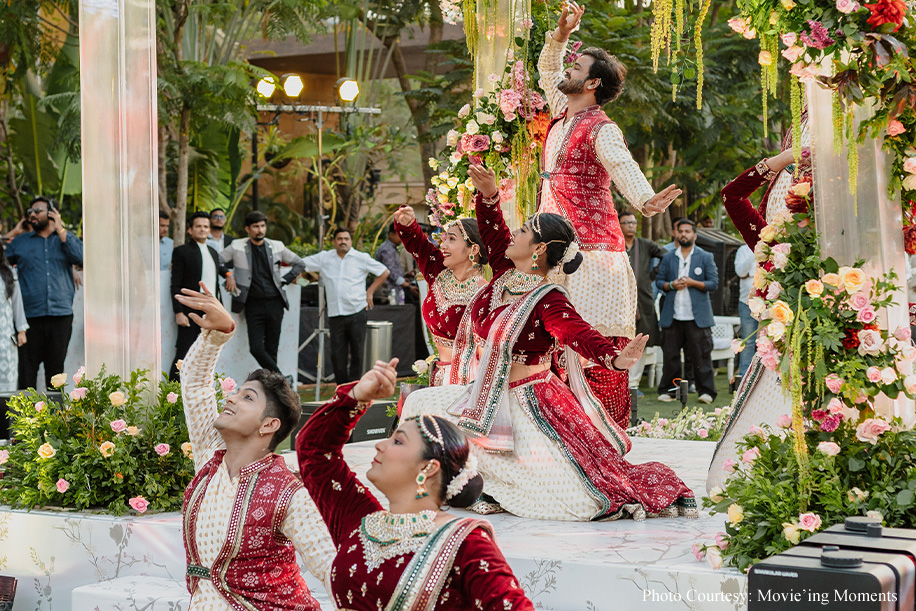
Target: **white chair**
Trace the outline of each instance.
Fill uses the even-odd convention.
[[[727,362],[727,375],[729,382],[734,375],[735,363],[735,354],[732,350],[731,345],[732,340],[735,339],[740,331],[740,318],[729,316],[715,316],[712,331],[713,344],[711,356],[711,361],[724,360]]]
[[[657,378],[660,374],[656,369],[662,365],[662,346],[652,346],[645,348],[643,356],[644,364],[647,369],[649,389],[656,389]]]

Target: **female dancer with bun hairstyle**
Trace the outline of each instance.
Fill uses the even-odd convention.
[[[297,438],[297,452],[303,481],[325,521],[338,550],[330,570],[330,584],[335,603],[342,611],[439,611],[481,609],[489,611],[533,611],[533,605],[525,595],[496,544],[490,523],[472,518],[458,518],[439,508],[445,505],[465,508],[476,500],[484,486],[464,435],[447,420],[429,415],[404,420],[392,436],[376,444],[377,453],[365,477],[388,499],[390,510],[386,510],[346,464],[341,450],[355,424],[373,399],[389,397],[394,391],[396,359],[389,363],[379,362],[356,383],[340,386],[335,397],[311,417]]]
[[[456,366],[479,345],[483,353],[474,383],[467,386],[455,385],[416,391],[407,398],[402,413],[405,418],[422,414],[449,418],[472,437],[471,454],[477,457],[486,492],[502,509],[526,517],[545,519],[586,520],[632,517],[697,515],[693,493],[668,467],[659,463],[631,465],[622,458],[631,445],[625,433],[604,411],[584,380],[578,354],[613,370],[624,371],[639,359],[648,337],[639,335],[623,349],[587,324],[572,306],[564,289],[547,279],[560,265],[565,273],[573,273],[581,261],[572,227],[562,216],[549,213],[536,214],[511,235],[501,213],[494,172],[473,164],[469,173],[478,193],[476,205],[478,221],[493,272],[493,279],[471,305],[472,337],[456,338]],[[551,373],[552,355],[563,346],[570,387]],[[472,508],[484,512],[497,509],[484,500]]]
[[[415,259],[421,272],[431,286],[422,306],[423,318],[437,347],[438,360],[434,361],[430,379],[432,385],[436,386],[449,383],[467,382],[467,372],[460,378],[457,370],[453,375],[451,366],[454,341],[467,306],[474,296],[486,283],[481,270],[488,263],[487,254],[475,219],[467,218],[455,220],[444,227],[441,243],[438,249],[429,241],[417,223],[413,208],[404,204],[394,215],[395,227],[406,249]]]

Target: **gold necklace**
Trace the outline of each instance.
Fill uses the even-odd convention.
[[[418,513],[400,514],[393,514],[387,511],[380,511],[367,515],[362,519],[359,531],[359,537],[363,547],[364,557],[367,567],[370,572],[376,569],[386,560],[410,553],[416,553],[423,545],[427,536],[435,530],[436,510],[425,510]]]
[[[446,269],[436,277],[432,289],[436,299],[436,308],[440,315],[444,314],[449,308],[458,305],[467,305],[478,290],[478,280],[482,275],[478,272],[463,281],[459,281],[455,276],[452,270]]]

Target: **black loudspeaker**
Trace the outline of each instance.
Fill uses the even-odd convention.
[[[388,416],[388,410],[394,411],[395,401],[375,401],[361,418],[352,432],[348,443],[376,440],[388,437],[392,423],[396,420],[396,416]],[[323,402],[306,402],[301,404],[301,414],[299,424],[295,427],[290,436],[289,448],[295,451],[295,441],[297,434],[314,412],[324,404]]]
[[[748,578],[748,611],[828,609],[838,611],[914,611],[916,603],[916,530],[882,528],[880,520],[855,516],[807,539],[800,545],[751,567]]]

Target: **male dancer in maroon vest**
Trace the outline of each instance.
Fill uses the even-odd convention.
[[[299,400],[282,375],[263,369],[256,370],[226,401],[220,413],[215,396],[214,372],[221,347],[230,339],[236,326],[230,315],[201,283],[203,294],[185,288],[175,299],[205,316],[189,315],[201,328],[201,334],[189,350],[180,369],[183,401],[196,473],[185,492],[183,533],[185,540],[188,586],[192,596],[190,610],[321,611],[318,602],[312,597],[302,577],[295,555],[298,550],[307,570],[325,585],[335,550],[328,531],[311,497],[275,450],[299,421]]]
[[[630,266],[610,189],[611,182],[643,216],[651,216],[665,210],[681,192],[673,185],[656,194],[627,149],[621,130],[601,111],[601,106],[615,99],[623,89],[626,69],[617,58],[598,48],[587,48],[569,69],[564,70],[563,63],[569,36],[579,25],[584,9],[572,1],[564,5],[557,29],[546,35],[546,43],[539,59],[540,86],[546,95],[553,119],[544,146],[544,168],[538,211],[561,214],[572,222],[584,260],[577,273],[566,278],[565,284],[575,307],[582,317],[604,335],[631,339],[635,334],[637,295],[635,276]],[[608,412],[622,426],[628,426],[630,404],[627,372],[615,372],[596,366],[587,366],[585,373],[591,387]]]

